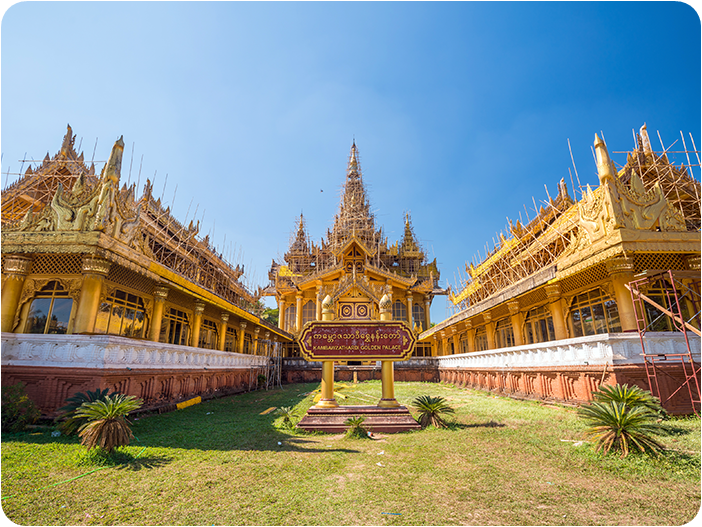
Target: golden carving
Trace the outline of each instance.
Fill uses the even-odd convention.
[[[109,273],[110,268],[112,264],[109,260],[98,258],[92,256],[88,256],[83,258],[82,263],[82,272],[85,274],[95,274],[105,276]]]
[[[9,255],[4,258],[3,271],[5,273],[23,276],[27,276],[30,272],[33,261],[31,258],[15,255]]]

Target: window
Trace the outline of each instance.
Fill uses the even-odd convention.
[[[203,319],[201,324],[198,347],[209,349],[217,349],[218,345],[218,331],[216,323],[208,319]]]
[[[425,318],[425,312],[424,307],[420,305],[415,303],[412,307],[412,311],[413,325],[412,330],[415,326],[419,328],[420,332],[424,330]]]
[[[500,320],[496,323],[495,338],[497,348],[502,348],[514,346],[514,335],[511,320],[507,318]]]
[[[233,352],[238,352],[237,346],[238,342],[237,337],[237,330],[233,327],[227,327],[225,339],[225,346],[224,351]]]
[[[116,290],[113,295],[107,297],[106,301],[101,303],[98,309],[98,313],[96,319],[94,332],[100,334],[108,334],[139,338],[143,338],[146,327],[145,321],[146,319],[143,301],[140,297],[120,290]]]
[[[478,328],[477,327],[474,339],[475,346],[474,347],[475,351],[484,351],[488,349],[487,333],[485,326],[482,326]]]
[[[550,312],[544,305],[529,311],[526,317],[525,324],[525,332],[528,345],[555,340],[555,332],[553,324],[553,320]]]
[[[672,288],[667,280],[657,280],[644,291],[646,296],[672,313],[678,313],[678,307],[672,294]],[[660,310],[647,302],[643,302],[646,313],[646,327],[648,331],[677,331],[670,316],[664,313]],[[682,291],[678,291],[679,295],[678,303],[682,312],[682,318],[695,327],[699,327],[698,319],[689,314],[696,312],[690,300],[690,294],[684,295]]]
[[[285,308],[285,330],[290,332],[295,331],[296,327],[296,306],[292,305]]]
[[[597,288],[577,296],[573,301],[571,305],[570,318],[572,333],[575,337],[613,332],[621,332],[621,327],[616,302],[612,299],[605,295],[601,289]]]
[[[469,351],[469,346],[468,335],[469,334],[465,333],[461,335],[460,340],[460,353],[468,353]]]
[[[189,320],[187,314],[171,307],[168,312],[164,314],[159,341],[180,345],[188,345],[189,331]]]
[[[407,312],[406,307],[400,300],[396,300],[393,305],[393,320],[407,321]]]
[[[66,334],[73,304],[73,300],[68,297],[68,292],[56,281],[51,281],[37,293],[31,304],[25,328],[25,333]]]
[[[245,332],[244,336],[244,340],[243,353],[246,354],[251,354],[254,352],[253,347],[253,340],[251,334]]]
[[[413,355],[415,357],[431,357],[431,344],[421,343],[417,343]]]
[[[316,320],[316,303],[311,300],[304,304],[302,312],[302,324],[303,326],[308,322]]]

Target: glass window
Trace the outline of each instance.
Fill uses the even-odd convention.
[[[145,311],[143,300],[137,296],[120,290],[116,290],[113,295],[107,297],[106,301],[99,306],[95,324],[94,332],[101,334],[109,334],[140,338],[144,338],[145,326]]]
[[[302,322],[303,326],[308,322],[316,320],[316,303],[311,300],[304,304],[302,314]]]
[[[419,304],[415,303],[412,307],[413,326],[413,330],[415,326],[419,328],[420,332],[424,330],[425,318],[425,311],[424,307]]]
[[[188,345],[189,333],[189,319],[187,314],[171,307],[164,315],[161,330],[160,341],[179,345]]]
[[[238,351],[237,346],[238,339],[237,338],[237,332],[235,328],[231,327],[227,327],[225,339],[225,346],[224,351],[233,352]]]
[[[495,333],[496,339],[496,344],[497,348],[502,348],[514,346],[514,337],[512,325],[511,320],[507,318],[501,320],[496,323],[496,329]]]
[[[290,332],[295,331],[296,323],[296,306],[290,305],[285,308],[285,330]]]
[[[614,300],[606,296],[602,290],[598,288],[576,296],[572,303],[569,318],[573,336],[575,337],[598,334],[622,332],[617,307]]]
[[[396,300],[393,305],[393,320],[407,321],[407,311],[406,307],[400,300]]]
[[[460,353],[467,353],[469,352],[468,339],[468,335],[469,334],[465,333],[461,336],[460,341]]]
[[[198,347],[208,349],[217,349],[218,341],[218,329],[216,324],[214,321],[207,319],[203,319],[201,324]]]
[[[527,343],[531,344],[555,340],[555,332],[553,324],[553,320],[550,311],[544,306],[530,310],[527,314],[525,321],[525,331]]]
[[[57,281],[51,281],[43,288],[38,292],[31,304],[25,328],[25,333],[65,334],[67,331],[73,304],[73,300],[68,298],[68,294]]]
[[[672,289],[667,280],[657,280],[650,285],[644,292],[646,296],[670,312],[678,314],[678,306],[672,293]],[[645,308],[646,328],[649,331],[677,331],[670,316],[647,302],[642,302]],[[678,290],[679,296],[678,303],[682,312],[682,318],[695,327],[698,327],[697,318],[690,315],[696,311],[693,302],[690,301],[690,294],[681,294]]]
[[[474,349],[477,351],[484,351],[488,349],[487,333],[485,326],[482,326],[478,328],[477,327],[474,339],[475,344]]]

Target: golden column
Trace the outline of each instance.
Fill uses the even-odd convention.
[[[256,326],[254,329],[253,350],[253,354],[258,355],[260,355],[259,344],[260,344],[259,339],[260,327]]]
[[[279,302],[279,318],[278,325],[279,329],[285,329],[284,325],[285,319],[285,313],[286,307],[284,299],[281,298]]]
[[[632,331],[638,331],[635,313],[630,291],[626,286],[633,278],[633,274],[634,268],[633,259],[626,257],[615,257],[606,262],[607,268],[613,287],[622,330],[623,332]]]
[[[296,326],[295,330],[299,332],[302,328],[302,304],[303,296],[300,291],[296,296],[296,317],[295,326]]]
[[[321,398],[315,407],[320,408],[335,408],[339,406],[334,397],[334,361],[322,361],[322,369]],[[331,297],[327,295],[324,300],[322,306],[322,321],[333,321],[333,305]]]
[[[244,353],[244,342],[245,330],[247,326],[247,322],[245,321],[241,321],[240,324],[240,331],[238,337],[238,352],[242,354]]]
[[[461,353],[460,346],[460,336],[457,332],[456,328],[452,326],[451,331],[452,335],[451,337],[453,344],[453,354],[457,354]]]
[[[156,342],[159,341],[162,319],[165,306],[165,302],[169,292],[169,288],[162,286],[156,286],[154,289],[154,304],[151,322],[149,329],[149,340]]]
[[[316,289],[316,314],[315,318],[317,321],[322,320],[322,300],[323,300],[321,296],[322,292],[322,286],[318,285]]]
[[[221,314],[220,335],[219,333],[218,351],[225,351],[226,339],[226,334],[228,322],[230,315],[229,313],[223,312]]]
[[[2,332],[11,332],[25,280],[30,271],[33,259],[20,256],[8,255],[5,259],[3,272],[7,277],[3,284],[1,298],[1,324],[0,328]]]
[[[199,338],[202,319],[205,307],[204,303],[196,301],[194,305],[194,315],[192,331],[191,342],[191,347],[199,347]]]
[[[408,319],[407,320],[409,326],[412,331],[413,328],[413,318],[412,313],[413,301],[413,297],[412,293],[407,293],[406,297],[408,314],[407,315]]]
[[[466,331],[467,347],[467,352],[473,352],[475,351],[474,347],[474,343],[475,331],[472,327],[472,321],[469,320],[465,322]]]
[[[102,258],[90,256],[84,256],[82,262],[82,270],[83,278],[77,311],[74,323],[74,333],[93,333],[95,321],[99,306],[103,283],[112,263]]]
[[[382,393],[380,402],[378,404],[379,407],[388,408],[395,408],[401,406],[395,398],[394,391],[394,365],[393,361],[386,360],[381,362],[381,371]],[[381,321],[392,321],[392,302],[386,293],[381,299],[379,304]],[[408,297],[410,303],[411,301]]]
[[[546,294],[549,301],[548,308],[551,314],[553,322],[556,341],[557,340],[567,339],[567,330],[566,321],[564,316],[563,303],[561,296],[561,287],[559,283],[545,285]]]
[[[486,312],[482,314],[486,325],[486,331],[488,350],[496,349],[495,336],[494,329],[495,324],[491,322],[492,317],[490,312]]]
[[[508,307],[510,315],[513,332],[515,346],[521,346],[524,342],[522,332],[523,316],[519,310],[520,308],[519,303],[517,300],[508,302]]]
[[[430,313],[430,307],[431,303],[429,298],[427,296],[425,299],[425,318],[426,322],[425,325],[424,330],[426,330],[430,329],[431,325],[430,324],[431,320]]]

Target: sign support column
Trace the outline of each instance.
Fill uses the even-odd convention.
[[[314,407],[321,408],[335,408],[339,406],[337,402],[334,398],[334,360],[322,361],[322,370],[321,399]],[[322,304],[322,321],[331,321],[333,317],[332,301],[330,295],[326,296]]]
[[[381,361],[381,372],[382,392],[381,399],[378,404],[379,407],[388,408],[395,408],[400,406],[394,395],[394,366],[393,361],[387,360]],[[392,311],[390,298],[385,294],[379,303],[380,311],[380,321],[392,321]],[[411,304],[411,298],[408,298],[408,302]]]

